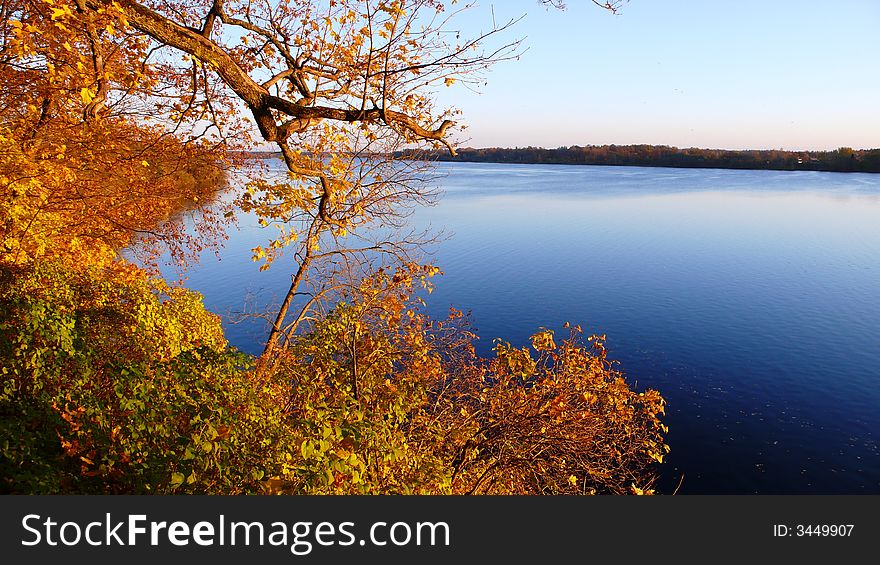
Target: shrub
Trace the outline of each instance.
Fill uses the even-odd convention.
[[[662,440],[666,429],[660,420],[665,402],[656,390],[634,391],[607,357],[603,335],[582,339],[580,327],[569,328],[570,336],[557,346],[552,331],[542,329],[532,337],[532,348],[516,348],[499,340],[492,360],[476,356],[466,317],[454,310],[447,320],[433,322],[414,308],[410,275],[381,273],[362,284],[361,291],[337,307],[308,333],[298,338],[276,369],[296,382],[290,408],[295,419],[293,443],[299,446],[277,487],[293,492],[381,493],[394,492],[437,493],[544,494],[651,493],[656,466],[669,450]]]
[[[106,492],[119,493],[220,492],[227,493],[255,491],[277,460],[273,455],[283,442],[282,404],[277,397],[284,388],[268,381],[258,382],[249,370],[250,358],[227,347],[218,319],[204,310],[199,295],[168,285],[126,265],[72,270],[55,263],[1,269],[0,276],[0,358],[2,362],[2,389],[0,393],[0,489],[7,492]]]

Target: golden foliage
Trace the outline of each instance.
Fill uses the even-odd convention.
[[[0,489],[19,492],[545,493],[649,493],[654,465],[664,460],[663,398],[655,391],[634,392],[607,358],[603,335],[581,340],[578,327],[561,343],[544,327],[531,338],[532,350],[497,341],[493,359],[477,357],[465,315],[453,310],[447,320],[431,321],[416,307],[438,269],[416,261],[425,238],[398,233],[411,206],[434,200],[422,164],[396,158],[400,149],[447,147],[455,111],[436,108],[432,87],[473,83],[493,63],[516,54],[517,44],[484,47],[507,23],[471,39],[450,33],[446,3],[435,0],[334,0],[326,2],[167,2],[143,4],[132,0],[10,0],[0,5],[0,355],[3,361],[0,397]],[[276,144],[287,168],[283,178],[250,178],[235,203],[278,232],[252,256],[267,269],[291,246],[295,272],[258,364],[228,348],[217,318],[204,310],[200,297],[119,261],[119,250],[133,242],[169,245],[183,263],[202,243],[182,229],[181,212],[210,202],[233,158],[230,149],[250,147],[253,138]],[[216,242],[226,214],[215,206],[202,208],[200,233]],[[287,316],[294,298],[309,295],[296,316]]]
[[[205,311],[198,295],[145,276],[142,271],[116,264],[71,270],[54,260],[31,266],[0,267],[0,477],[0,492],[35,493],[93,493],[250,492],[260,490],[260,480],[274,468],[273,446],[281,445],[286,430],[281,410],[285,386],[267,381],[257,381],[248,370],[250,359],[228,348],[217,317]]]
[[[209,202],[225,178],[221,165],[225,155],[171,121],[155,91],[163,77],[161,70],[147,63],[149,40],[127,29],[121,7],[115,3],[96,11],[84,10],[82,3],[48,0],[15,0],[2,4],[0,63],[0,183],[0,263],[21,264],[48,256],[65,257],[69,264],[105,263],[136,238],[145,249],[158,244],[168,245],[180,260],[187,251],[191,256],[206,242],[219,236],[223,211],[201,214],[204,238],[191,236],[182,229],[181,212]]]
[[[281,490],[342,493],[389,492],[511,494],[542,494],[651,493],[656,463],[661,463],[669,448],[663,442],[664,400],[656,390],[634,391],[608,358],[603,336],[591,336],[583,343],[579,327],[571,329],[568,337],[557,346],[552,331],[543,328],[531,338],[536,353],[497,340],[494,357],[487,360],[475,355],[472,335],[461,312],[453,310],[447,320],[433,322],[417,311],[408,296],[412,288],[411,271],[392,274],[382,273],[364,282],[358,294],[339,306],[311,332],[299,338],[278,369],[296,383],[289,407],[296,420],[296,437],[302,451],[276,485]]]

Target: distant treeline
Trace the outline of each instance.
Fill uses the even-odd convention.
[[[455,158],[445,151],[423,152],[402,151],[395,154],[399,157],[447,161],[537,164],[566,164],[739,169],[803,170],[847,172],[880,172],[880,149],[856,150],[845,147],[830,151],[730,150],[690,148],[684,149],[669,146],[647,145],[564,146],[553,150],[532,147],[518,148],[461,148]]]
[[[266,159],[281,158],[281,151],[241,151],[239,152],[234,152],[240,157],[246,159]]]

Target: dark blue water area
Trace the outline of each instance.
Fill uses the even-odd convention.
[[[448,234],[435,248],[437,264],[444,270],[427,302],[433,316],[443,317],[450,306],[471,312],[482,354],[491,355],[492,337],[522,345],[541,326],[563,332],[562,323],[581,324],[589,333],[606,333],[610,352],[636,388],[657,388],[668,401],[666,422],[671,452],[662,467],[659,491],[663,493],[880,493],[880,175],[859,174],[613,167],[468,164],[438,164],[444,195],[437,206],[417,212],[412,221],[419,226],[429,225]],[[250,260],[249,248],[265,243],[270,234],[245,217],[218,259],[208,255],[188,274],[187,285],[203,293],[208,307],[221,314],[257,309],[284,294],[291,272],[280,264],[261,274]],[[226,325],[230,342],[245,351],[257,352],[267,332],[264,321]]]

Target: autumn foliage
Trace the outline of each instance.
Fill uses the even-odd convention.
[[[506,23],[471,38],[445,33],[458,7],[435,0],[296,2],[198,1],[194,3],[87,0],[10,0],[0,10],[0,491],[23,493],[430,493],[452,494],[648,493],[665,455],[662,397],[655,391],[634,392],[607,356],[604,336],[585,337],[577,326],[563,340],[541,328],[526,348],[497,341],[491,359],[478,357],[466,316],[454,310],[446,320],[430,320],[421,309],[438,269],[419,258],[426,237],[405,230],[407,212],[436,198],[425,164],[395,159],[399,149],[454,148],[448,137],[455,111],[435,107],[432,88],[477,80],[490,65],[516,54],[517,42],[486,47]],[[252,252],[261,269],[289,267],[292,282],[271,324],[262,356],[243,355],[227,343],[218,317],[206,311],[199,295],[156,277],[154,259],[163,250],[184,266],[204,247],[223,240],[222,225],[244,211],[276,233]],[[259,139],[280,149],[287,172],[271,179],[235,156]],[[142,253],[146,270],[123,259],[123,250]]]
[[[267,384],[260,386],[247,371],[252,361],[228,348],[217,317],[205,311],[199,296],[182,288],[173,287],[122,264],[73,270],[53,261],[4,269],[0,278],[0,357],[2,361],[0,399],[0,466],[3,479],[0,490],[16,492],[160,493],[165,492],[239,492],[256,482],[266,448],[282,433],[279,403],[272,401],[274,389]]]
[[[633,392],[607,359],[603,341],[595,336],[582,343],[578,327],[558,345],[549,329],[534,334],[530,349],[497,342],[492,360],[477,357],[464,315],[454,310],[446,320],[430,321],[410,296],[435,270],[414,265],[374,275],[294,343],[271,374],[253,372],[253,359],[228,348],[217,318],[205,311],[199,296],[121,264],[73,270],[55,262],[4,269],[0,282],[2,383],[0,401],[3,490],[18,492],[141,492],[421,493],[502,494],[651,492],[654,463],[664,460],[663,400],[656,391]]]
[[[668,449],[663,440],[664,399],[655,391],[633,392],[607,356],[602,337],[592,336],[583,341],[580,328],[569,328],[569,336],[557,345],[552,331],[543,329],[533,336],[531,347],[516,348],[498,341],[492,359],[481,359],[474,351],[475,336],[468,328],[467,317],[454,309],[446,320],[433,321],[421,314],[408,293],[419,280],[410,269],[393,273],[380,273],[364,284],[360,295],[343,304],[294,346],[279,370],[292,376],[295,383],[290,407],[300,433],[312,430],[300,440],[305,467],[291,470],[277,486],[282,490],[338,493],[399,492],[479,494],[579,494],[652,492],[654,465],[662,461]]]

